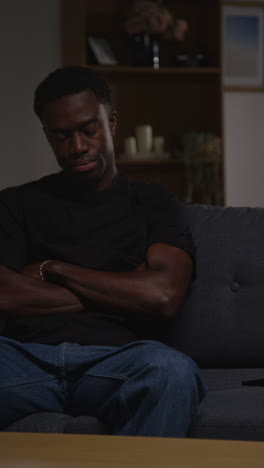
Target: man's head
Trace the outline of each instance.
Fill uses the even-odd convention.
[[[97,190],[102,190],[111,184],[113,178],[116,173],[114,158],[113,137],[116,125],[116,114],[111,107],[111,93],[109,87],[103,78],[95,72],[84,67],[75,66],[57,69],[40,83],[35,92],[34,109],[42,123],[44,131],[53,150],[59,165],[68,174],[78,181],[87,181],[94,182]]]

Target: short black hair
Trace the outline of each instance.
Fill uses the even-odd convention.
[[[109,110],[111,107],[111,91],[109,85],[99,73],[86,67],[78,66],[65,66],[67,67],[58,68],[47,76],[36,88],[34,96],[34,110],[41,121],[42,119],[43,109],[46,104],[62,97],[77,94],[82,91],[90,89],[89,90],[93,91],[99,102],[103,103]]]

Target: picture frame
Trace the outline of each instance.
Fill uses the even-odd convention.
[[[223,6],[222,30],[223,40],[223,54],[222,58],[223,66],[223,85],[234,87],[263,87],[263,55],[264,51],[263,28],[263,7],[259,6],[231,5]]]
[[[90,36],[88,38],[88,45],[92,53],[93,57],[97,64],[104,65],[117,65],[118,63],[115,55],[112,49],[108,40],[102,37]]]

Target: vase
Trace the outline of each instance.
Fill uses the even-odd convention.
[[[149,66],[158,69],[159,67],[159,54],[160,50],[158,37],[152,35],[148,32],[143,32],[132,36],[132,44],[133,52],[134,64],[138,66]]]

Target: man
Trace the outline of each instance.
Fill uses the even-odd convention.
[[[177,312],[185,296],[191,279],[194,248],[181,206],[173,195],[157,185],[129,181],[125,175],[117,171],[114,158],[113,137],[116,127],[116,112],[112,109],[110,91],[104,79],[90,69],[79,67],[65,67],[52,73],[36,88],[34,108],[62,171],[19,187],[3,190],[0,195],[0,313],[6,321],[0,343],[0,419],[2,428],[27,415],[42,411],[52,411],[77,415],[89,414],[97,416],[107,424],[113,434],[182,437],[186,435],[191,420],[204,394],[204,385],[197,368],[190,358],[158,341],[157,333]]]

